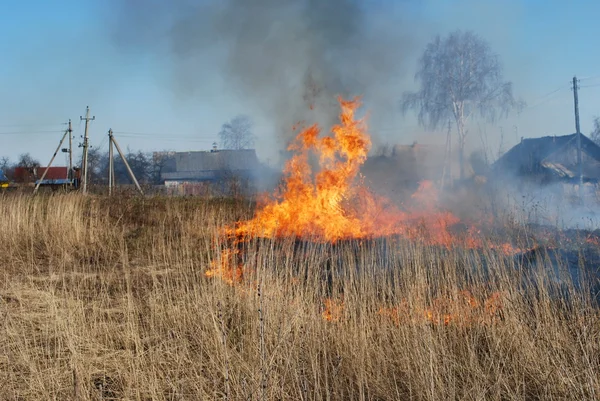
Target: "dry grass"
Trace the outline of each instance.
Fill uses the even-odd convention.
[[[54,399],[92,400],[109,399],[159,400],[224,399],[228,400],[397,399],[435,400],[446,399],[600,399],[600,317],[590,298],[567,284],[550,280],[542,263],[531,275],[511,259],[485,250],[480,253],[444,250],[388,239],[327,245],[254,239],[245,245],[245,265],[249,272],[243,283],[233,287],[203,274],[213,259],[220,257],[219,228],[252,213],[252,205],[244,201],[184,199],[83,197],[72,195],[33,197],[18,195],[0,197],[2,264],[0,287],[0,398],[13,400]],[[472,307],[464,299],[465,289],[479,302]],[[500,300],[495,305],[484,304],[491,295]],[[448,324],[442,324],[443,313],[453,317]],[[424,319],[428,310],[440,318]],[[553,296],[559,288],[566,297]]]

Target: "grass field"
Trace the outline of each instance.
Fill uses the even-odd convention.
[[[2,251],[0,285],[0,400],[95,400],[106,399],[149,400],[349,400],[423,400],[600,399],[600,315],[586,291],[578,292],[566,280],[559,284],[548,277],[542,263],[526,271],[511,258],[486,248],[476,252],[458,249],[448,250],[390,238],[327,244],[253,238],[243,245],[244,281],[233,286],[204,274],[228,245],[219,234],[224,226],[253,215],[253,203],[240,200],[204,200],[196,198],[163,198],[6,195],[0,198],[0,243]]]

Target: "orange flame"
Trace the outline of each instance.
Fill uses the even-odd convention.
[[[450,228],[460,220],[451,213],[439,209],[437,188],[431,181],[423,181],[403,211],[395,207],[389,200],[376,196],[357,178],[360,167],[365,161],[371,145],[365,120],[356,118],[356,112],[361,104],[360,99],[346,100],[338,98],[341,107],[340,122],[331,129],[331,135],[321,136],[321,129],[315,124],[301,131],[288,149],[296,153],[287,163],[284,170],[285,181],[282,190],[277,192],[257,210],[253,219],[236,223],[234,227],[225,230],[226,234],[236,240],[235,244],[253,237],[276,238],[304,238],[316,241],[335,242],[339,240],[357,238],[369,238],[395,235],[429,244],[450,247],[458,245],[469,248],[480,248],[483,242],[477,236],[477,230],[470,230],[461,238],[451,235]],[[227,282],[234,283],[244,275],[239,263],[226,263],[236,255],[226,251],[206,275],[223,277]],[[313,169],[310,160],[312,153],[318,157],[318,169]],[[509,254],[516,252],[507,244],[497,248]]]
[[[475,323],[486,324],[499,322],[503,315],[503,305],[501,293],[495,292],[482,303],[468,291],[461,291],[456,298],[443,297],[439,297],[432,300],[429,306],[420,311],[416,311],[410,308],[406,300],[403,300],[398,306],[392,307],[381,307],[376,314],[387,319],[397,326],[403,323],[408,324],[430,324],[436,326],[447,326],[451,324],[462,325],[471,325]]]
[[[302,131],[288,149],[297,153],[287,162],[284,172],[286,178],[284,191],[257,213],[254,219],[238,224],[234,231],[237,236],[288,237],[314,237],[327,241],[334,241],[344,238],[353,238],[364,237],[367,233],[359,216],[348,213],[343,204],[355,194],[352,183],[357,174],[361,164],[365,161],[370,144],[369,136],[365,132],[364,120],[354,120],[354,113],[359,104],[359,100],[345,101],[340,99],[342,110],[340,117],[341,124],[333,127],[332,131],[334,136],[319,138],[320,130],[315,124]],[[313,173],[309,160],[311,150],[316,152],[319,157],[320,171]]]
[[[343,313],[344,307],[344,302],[331,299],[332,298],[328,298],[324,300],[324,309],[322,313],[322,317],[325,321],[329,321],[338,322],[341,318]]]
[[[220,278],[225,282],[231,285],[236,284],[241,282],[243,278],[243,267],[241,263],[233,263],[232,261],[236,259],[240,251],[236,248],[232,249],[226,249],[221,252],[220,258],[212,261],[210,269],[205,272],[206,277],[216,277]]]
[[[331,242],[344,239],[399,235],[412,239],[419,239],[431,244],[450,246],[454,240],[447,229],[460,220],[449,212],[437,210],[437,191],[432,181],[423,181],[414,195],[407,211],[400,210],[385,199],[372,194],[367,187],[356,179],[361,165],[365,162],[371,144],[364,119],[355,119],[355,113],[361,103],[358,98],[348,101],[340,98],[341,112],[339,116],[340,123],[332,128],[332,135],[320,137],[321,132],[317,125],[310,126],[300,133],[288,149],[297,153],[287,162],[284,170],[285,182],[283,191],[275,195],[250,221],[240,222],[228,233],[238,238],[245,238],[255,236],[272,238],[299,237]],[[314,172],[309,160],[311,153],[318,155],[319,169]]]

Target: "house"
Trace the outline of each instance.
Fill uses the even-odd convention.
[[[163,164],[161,170],[161,179],[170,192],[182,194],[203,194],[217,191],[223,193],[229,193],[247,189],[252,183],[260,167],[259,162],[254,149],[230,150],[223,150],[213,149],[209,151],[174,152],[164,155]]]
[[[44,180],[39,184],[43,186],[57,187],[69,185],[75,185],[77,188],[80,177],[80,171],[77,167],[73,169],[73,180],[69,179],[68,167],[55,166],[57,167],[15,167],[13,175],[14,175],[14,182],[21,184],[38,184],[40,179],[44,176]]]
[[[507,177],[512,178],[517,177],[545,184],[557,182],[566,183],[579,183],[578,144],[577,134],[560,136],[548,136],[540,138],[522,139],[520,143],[515,146],[499,158],[492,167],[493,174],[497,177]],[[598,183],[600,179],[600,147],[581,133],[581,154],[582,174],[584,183]]]

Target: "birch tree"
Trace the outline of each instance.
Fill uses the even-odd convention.
[[[229,122],[223,124],[219,134],[221,141],[221,146],[225,149],[234,149],[236,150],[253,148],[255,135],[252,132],[252,121],[249,117],[242,115],[238,115]]]
[[[443,38],[438,35],[426,48],[418,63],[418,69],[414,79],[421,86],[418,91],[404,93],[401,104],[404,113],[413,110],[417,111],[419,124],[428,129],[436,129],[454,120],[458,135],[458,145],[460,172],[461,180],[465,177],[465,147],[469,121],[478,116],[492,123],[496,118],[507,115],[511,110],[523,107],[524,102],[515,100],[513,93],[512,83],[504,80],[502,66],[497,55],[492,52],[487,42],[471,31],[456,31]]]

